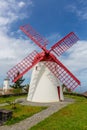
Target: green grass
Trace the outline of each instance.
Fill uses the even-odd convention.
[[[0,104],[5,103],[8,101],[12,101],[11,102],[15,100],[16,99],[20,98],[27,97],[27,95],[21,95],[23,96],[19,95],[21,96],[16,96],[4,97],[0,97]]]
[[[16,105],[16,109],[12,109],[12,107],[13,106],[9,105],[2,107],[0,107],[1,108],[9,110],[12,110],[13,111],[13,115],[12,119],[8,120],[5,124],[10,125],[21,121],[22,120],[26,119],[26,118],[31,116],[36,113],[37,113],[46,108],[47,107],[42,107],[32,106],[28,106],[17,104]]]
[[[87,99],[83,97],[72,96],[68,96],[77,100],[76,101],[76,102],[72,104],[71,104],[57,112],[52,115],[46,119],[30,129],[28,130],[87,130]]]

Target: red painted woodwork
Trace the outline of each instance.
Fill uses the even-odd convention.
[[[49,43],[47,39],[42,36],[37,32],[28,24],[29,25],[21,26],[20,28],[28,37],[42,49],[45,51],[48,51],[46,49],[46,45],[48,45],[48,43]]]
[[[60,87],[58,85],[57,89],[58,91],[58,95],[60,101]]]
[[[72,32],[70,33],[58,42],[52,46],[50,50],[48,50],[46,49],[46,45],[49,43],[48,40],[47,40],[38,33],[29,25],[23,25],[25,26],[21,26],[20,28],[29,38],[43,50],[41,53],[39,53],[36,51],[34,51],[28,55],[28,56],[15,66],[11,69],[9,70],[7,74],[8,74],[9,78],[11,78],[13,82],[15,82],[21,77],[35,65],[39,62],[42,61],[46,61],[45,64],[54,75],[64,84],[69,88],[72,90],[76,88],[79,84],[80,86],[80,81],[63,65],[54,55],[55,53],[58,57],[59,56],[72,46],[74,44],[78,41],[78,37]],[[19,72],[19,76],[18,74]]]
[[[29,71],[34,65],[37,64],[39,61],[42,60],[43,57],[41,57],[39,56],[39,53],[37,53],[37,51],[34,51],[28,55],[26,58],[23,59],[22,61],[12,68],[12,69],[10,69],[7,74],[8,74],[9,78],[11,78],[13,82],[16,82],[20,77],[22,77],[26,72]],[[35,59],[36,55],[38,55],[38,59]],[[19,76],[18,73],[19,73]],[[35,59],[35,60],[34,59]]]
[[[78,41],[78,37],[72,32],[70,33],[62,39],[55,44],[51,47],[50,51],[54,52],[55,54],[59,56],[72,46],[74,44]]]
[[[79,84],[80,86],[80,81],[65,67],[55,56],[51,55],[52,58],[54,62],[49,62],[51,61],[45,62],[45,64],[54,75],[64,84],[69,88],[72,90],[74,90]]]

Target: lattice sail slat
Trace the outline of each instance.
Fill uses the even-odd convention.
[[[37,60],[35,59],[36,55],[40,55],[37,53],[37,51],[34,51],[28,55],[26,58],[24,58],[22,61],[15,66],[7,72],[9,78],[11,78],[13,82],[16,82],[20,77],[22,77],[27,71],[30,70],[35,64],[41,60],[41,57],[38,57],[38,59]],[[34,59],[35,59],[35,60]]]
[[[45,64],[54,75],[66,86],[72,90],[74,90],[79,84],[80,86],[80,81],[67,69],[64,65],[60,65],[63,63],[60,64],[60,61],[58,61],[59,63],[52,62],[48,61],[49,62],[45,62]]]
[[[47,50],[45,48],[47,44],[48,46],[48,42],[49,43],[47,39],[42,36],[37,32],[28,24],[29,25],[21,26],[20,28],[27,36],[41,48]]]
[[[70,33],[58,42],[53,46],[52,46],[50,51],[54,52],[55,54],[59,56],[63,53],[68,49],[79,40],[77,36],[72,32]]]

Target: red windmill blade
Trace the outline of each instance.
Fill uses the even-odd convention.
[[[73,45],[79,40],[77,36],[72,32],[69,33],[69,34],[55,44],[51,47],[50,51],[54,52],[55,54],[59,56],[63,53]]]
[[[45,62],[45,64],[54,75],[65,85],[72,90],[74,90],[79,84],[80,86],[80,82],[66,67],[57,59],[55,59],[57,58],[53,56],[53,55],[51,55],[52,59],[54,62],[50,62],[49,60],[49,62]]]
[[[21,77],[43,58],[39,56],[39,53],[37,53],[37,51],[34,51],[28,55],[27,57],[24,58],[22,61],[15,66],[7,72],[9,78],[11,78],[13,82],[16,82]],[[35,59],[36,55],[38,55],[38,59]],[[35,59],[35,60],[34,59]]]
[[[46,45],[48,45],[48,43],[49,43],[47,39],[42,36],[37,32],[28,24],[28,25],[21,26],[20,28],[28,37],[42,49],[45,51],[48,51],[46,49]]]

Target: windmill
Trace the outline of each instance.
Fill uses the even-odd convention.
[[[47,46],[49,42],[37,32],[28,24],[28,25],[21,26],[20,28],[32,41],[42,49],[42,52],[38,52],[35,50],[31,53],[19,63],[7,72],[8,76],[12,79],[13,82],[15,82],[21,77],[28,71],[32,68],[33,68],[33,70],[31,78],[30,86],[27,100],[29,101],[36,102],[52,102],[57,101],[64,100],[62,89],[61,85],[63,84],[69,88],[69,89],[74,90],[79,84],[80,86],[80,81],[62,64],[58,58],[58,56],[59,56],[63,53],[79,40],[77,36],[73,33],[75,32],[71,32],[62,39],[53,45],[50,49],[51,50],[47,50],[46,46]],[[19,72],[19,75],[16,74]]]

